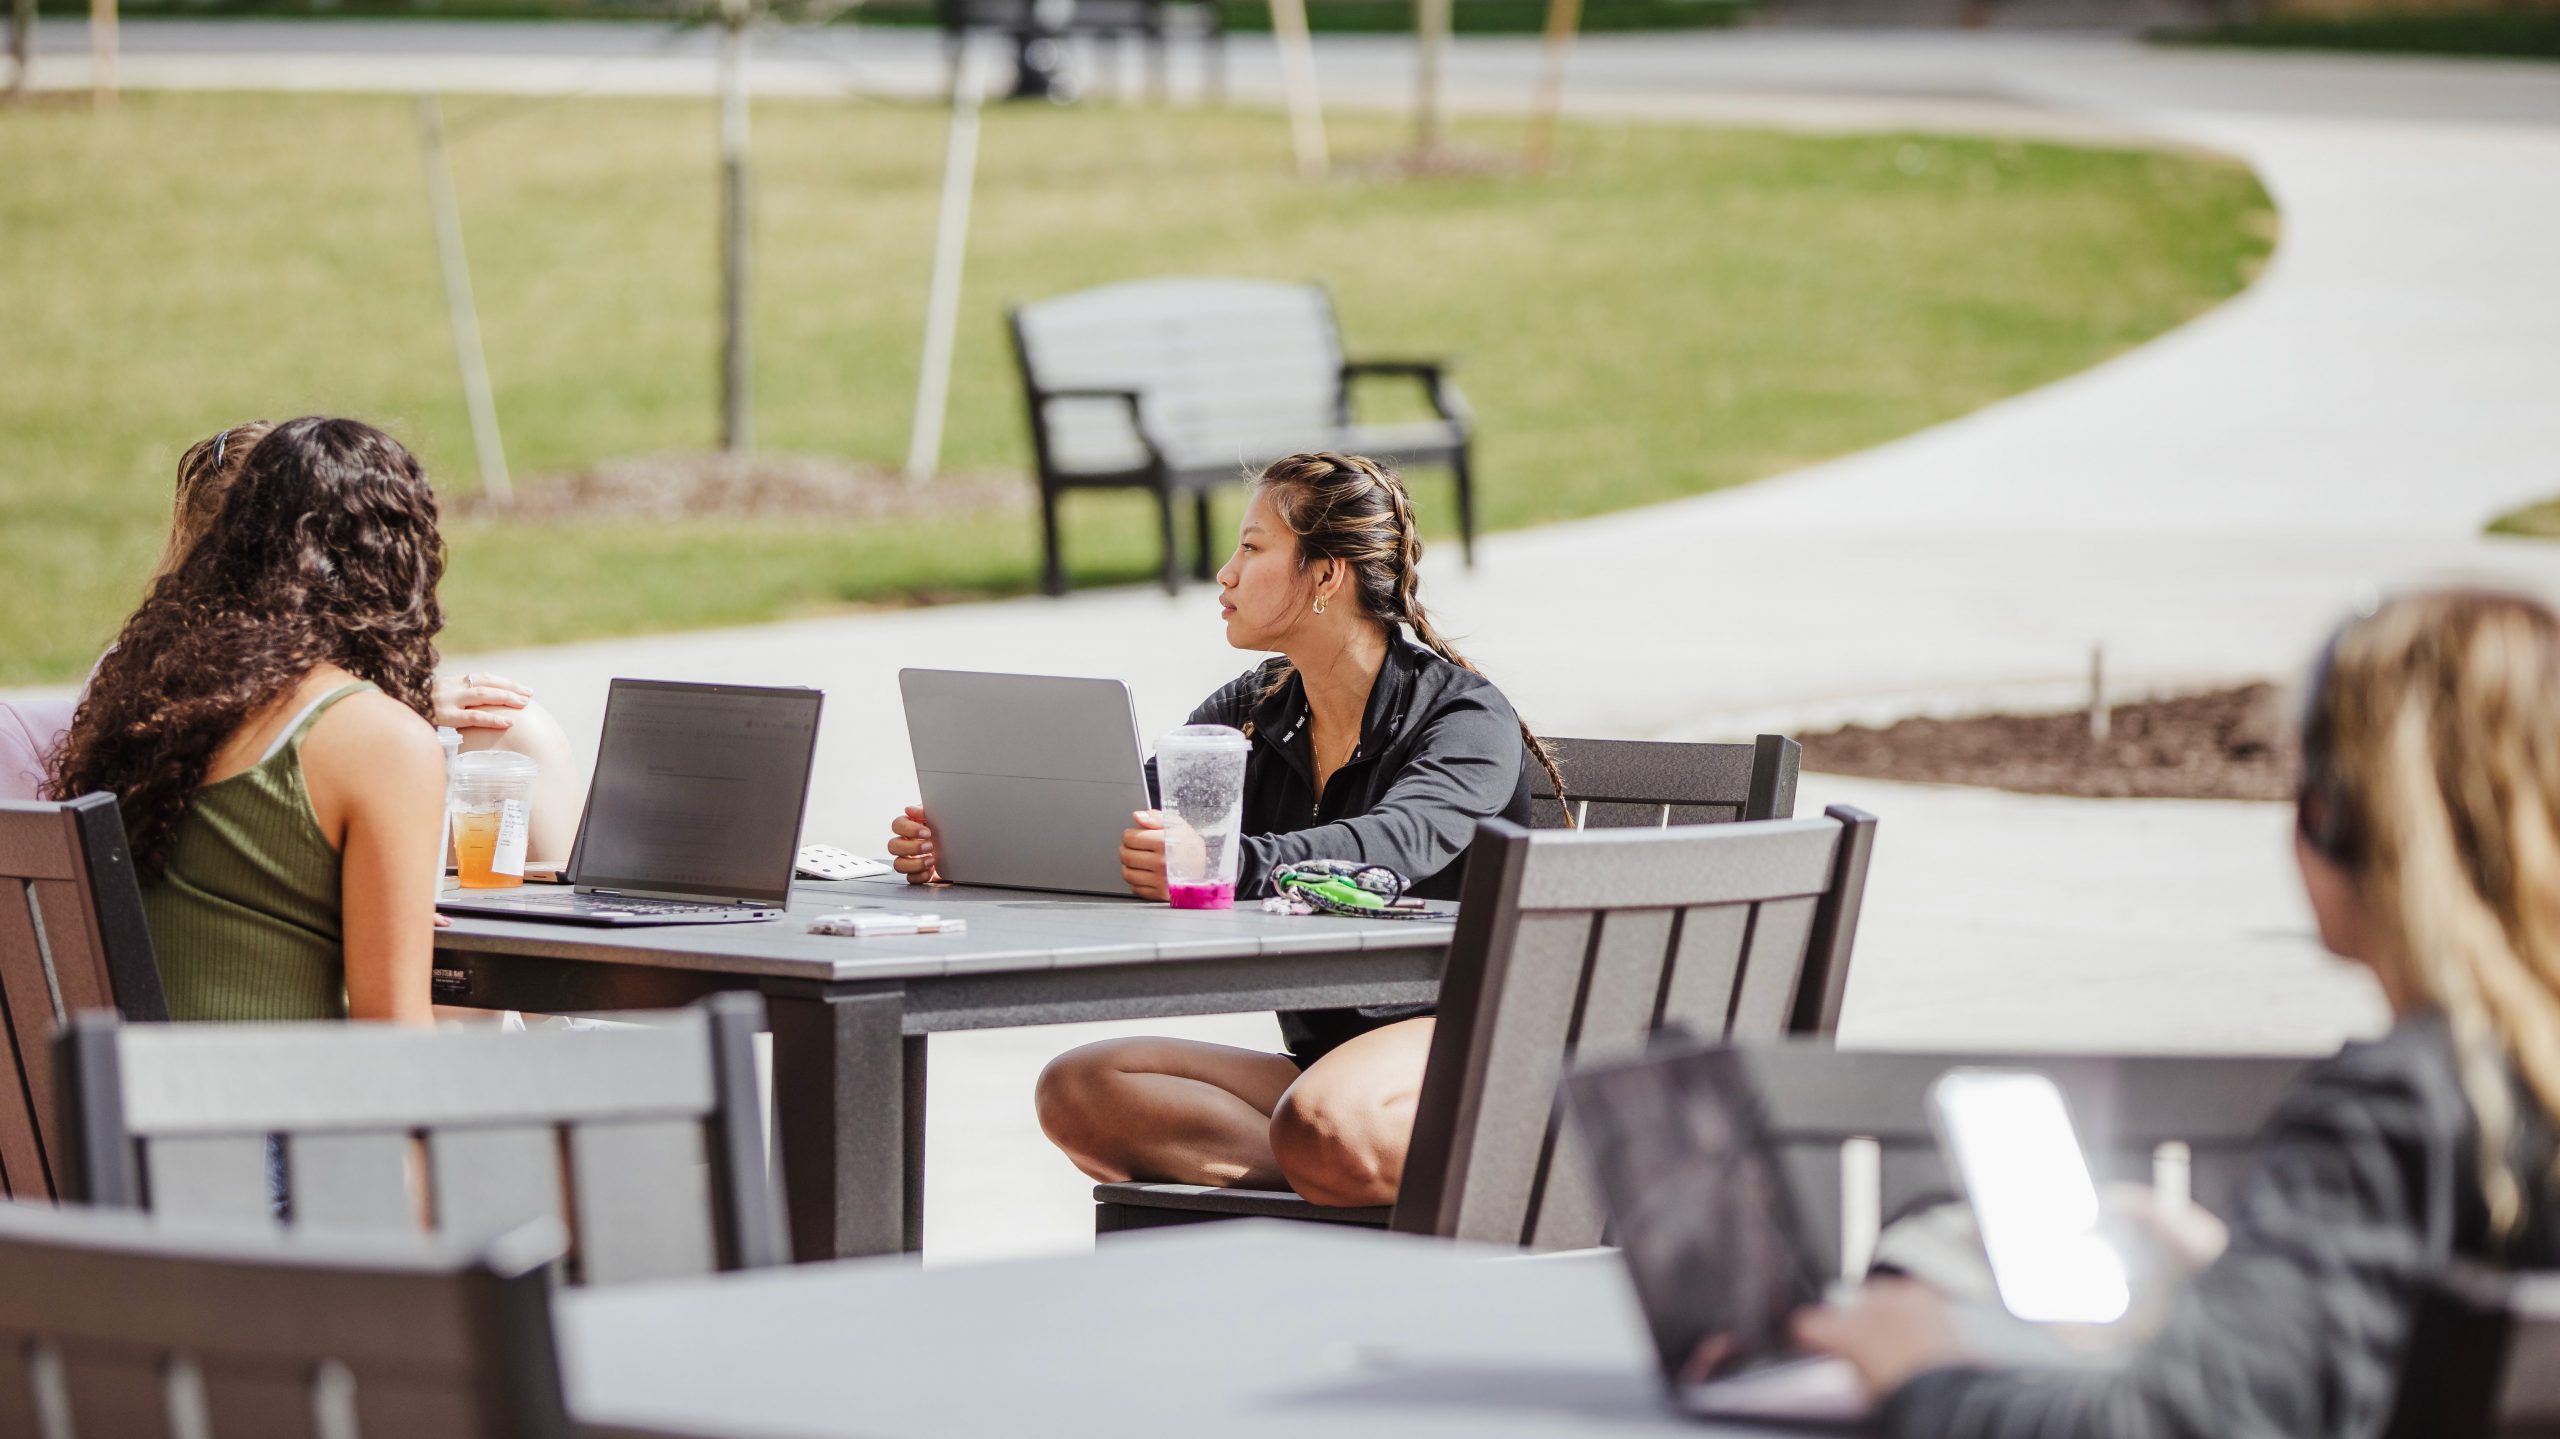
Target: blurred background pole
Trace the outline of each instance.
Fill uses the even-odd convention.
[[[967,243],[982,95],[974,52],[966,52],[954,78],[951,119],[916,403],[905,475],[911,484],[929,480],[937,469],[943,433]]]
[[[31,82],[32,39],[36,16],[36,0],[12,0],[9,49],[12,60],[10,96],[13,101],[23,101],[27,96]]]
[[[1279,56],[1297,168],[1303,179],[1323,179],[1329,171],[1329,156],[1313,59],[1305,0],[1271,0],[1270,13]]]
[[[501,440],[469,276],[459,208],[444,139],[439,100],[432,92],[415,96],[429,207],[432,215],[451,330],[484,494],[500,504],[512,503],[512,487]]]
[[[119,44],[117,0],[91,0],[91,34],[93,57],[93,102],[101,104],[113,102],[117,92],[117,68]]]
[[[1552,163],[1554,139],[1563,97],[1568,59],[1576,41],[1582,0],[1549,0],[1542,50],[1541,70],[1533,100],[1527,143],[1527,164],[1531,170],[1543,170]]]
[[[1442,138],[1443,72],[1452,20],[1453,0],[1417,0],[1416,13],[1418,51],[1416,156],[1427,157],[1439,150]]]
[[[745,453],[753,446],[750,376],[749,296],[750,234],[748,182],[749,104],[744,71],[749,17],[748,0],[721,0],[719,66],[721,115],[720,142],[723,176],[723,238],[722,448],[729,453]]]

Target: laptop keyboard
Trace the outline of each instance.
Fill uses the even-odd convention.
[[[580,906],[588,913],[603,914],[658,915],[728,913],[741,911],[742,906],[697,904],[677,901],[638,899],[619,899],[609,902],[590,899]]]

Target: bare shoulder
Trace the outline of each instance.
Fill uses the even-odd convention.
[[[303,743],[303,768],[312,778],[360,781],[366,786],[441,785],[443,764],[442,749],[430,724],[411,709],[383,692],[365,690],[330,706],[314,723]]]

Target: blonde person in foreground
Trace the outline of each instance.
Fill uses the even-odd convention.
[[[1940,1294],[1911,1280],[1872,1280],[1854,1303],[1799,1314],[1799,1339],[1850,1360],[1885,1401],[1883,1431],[1900,1439],[2369,1439],[2389,1421],[2421,1282],[2457,1258],[2505,1269],[2560,1263],[2560,1201],[2554,1200],[2555,1116],[2560,1116],[2560,620],[2538,602],[2497,592],[2444,592],[2401,598],[2340,630],[2315,670],[2306,704],[2295,851],[2324,944],[2374,972],[2396,1018],[2388,1032],[2308,1071],[2271,1120],[2227,1228],[2192,1246],[2202,1264],[2159,1331],[2122,1368],[2088,1373],[1987,1368],[1964,1351]]]

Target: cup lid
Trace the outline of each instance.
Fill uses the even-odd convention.
[[[501,749],[490,749],[458,755],[453,762],[453,774],[458,778],[483,779],[518,779],[531,780],[539,775],[540,767],[534,760],[521,754]]]
[[[1250,742],[1241,730],[1226,725],[1199,724],[1181,726],[1166,733],[1160,741],[1160,748],[1165,746],[1246,748]]]

